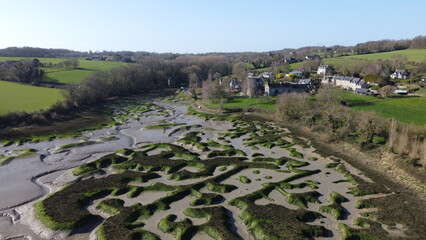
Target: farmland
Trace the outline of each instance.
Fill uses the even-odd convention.
[[[86,77],[93,73],[97,71],[106,71],[114,68],[120,66],[127,65],[127,63],[117,62],[96,61],[84,60],[79,60],[79,69],[52,68],[45,68],[46,74],[45,81],[66,84],[78,84],[82,82]],[[45,59],[41,58],[40,61],[44,63],[52,62],[53,65],[56,62],[61,62],[56,59],[47,58]],[[54,59],[54,62],[50,61]],[[64,59],[60,59],[63,61]]]
[[[79,59],[79,64],[78,69],[57,68],[53,67],[46,67],[42,68],[46,73],[44,81],[56,83],[67,84],[78,84],[82,82],[86,77],[93,73],[97,71],[106,71],[114,68],[120,66],[127,65],[127,63],[119,62],[98,61],[94,61]],[[67,58],[37,58],[41,62],[47,66],[49,63],[56,64],[63,62]],[[16,57],[0,57],[0,61],[17,61],[26,58]],[[32,57],[28,59],[33,59]]]
[[[349,106],[353,109],[359,111],[371,111],[375,112],[380,115],[387,118],[394,118],[399,121],[403,123],[413,123],[417,125],[426,125],[426,110],[424,107],[426,103],[426,97],[402,96],[393,96],[386,98],[379,98],[371,96],[358,95],[346,90],[336,89],[335,91],[346,103]]]
[[[405,49],[407,50],[403,50],[386,52],[370,54],[355,55],[342,57],[340,58],[347,59],[359,59],[372,61],[379,60],[379,59],[383,60],[396,59],[394,58],[403,56],[407,58],[407,61],[420,62],[425,61],[426,59],[426,49]]]
[[[408,123],[413,123],[419,125],[426,125],[426,110],[424,107],[426,104],[426,97],[397,97],[395,98],[389,98],[381,100],[370,101],[366,101],[362,103],[353,106],[352,108],[356,110],[368,111],[372,111],[376,112],[380,115],[389,118],[393,117],[397,120],[401,122]]]
[[[266,110],[274,113],[277,97],[264,97],[256,98],[238,97],[234,97],[231,101],[227,102],[224,103],[222,107],[225,109],[240,109],[244,110],[253,109],[259,109]],[[206,104],[211,108],[219,108],[220,103],[204,103]]]
[[[0,81],[0,114],[4,114],[9,112],[20,111],[30,112],[48,108],[55,103],[59,101],[63,100],[62,90],[31,86],[8,82]]]

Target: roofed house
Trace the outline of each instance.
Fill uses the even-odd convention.
[[[300,79],[297,83],[297,84],[302,85],[306,85],[306,86],[310,91],[314,89],[315,87],[315,86],[312,80],[310,79]]]
[[[314,56],[310,55],[309,55],[305,56],[306,61],[307,60],[310,60],[321,59],[321,57],[317,55],[312,55]]]
[[[365,88],[356,88],[354,92],[356,93],[354,94],[369,96],[374,94],[369,90],[370,89]]]
[[[342,76],[334,76],[332,77],[328,77],[323,79],[322,83],[325,84],[333,84],[334,86],[342,88],[347,90],[351,90],[355,91],[358,88],[368,88],[368,83],[359,78],[350,77]]]
[[[312,90],[308,84],[302,84],[286,82],[284,83],[265,83],[265,95],[268,96],[275,96],[281,94],[293,92],[300,93],[306,93]]]
[[[303,72],[298,70],[293,70],[295,71],[292,71],[285,75],[288,77],[290,74],[293,74],[297,77],[302,77],[303,76]]]
[[[408,91],[406,90],[397,89],[395,90],[394,91],[395,94],[403,95],[407,95],[408,93]]]
[[[230,90],[233,91],[241,91],[242,88],[238,81],[238,79],[234,78],[232,78],[230,82]]]
[[[284,61],[285,63],[289,63],[289,64],[293,63],[297,63],[299,61],[295,58],[291,57],[290,58],[286,58]]]
[[[98,61],[106,61],[108,57],[106,56],[102,56],[96,55],[94,56],[90,56],[85,59],[85,60]]]
[[[320,65],[318,68],[317,73],[318,75],[323,74],[321,75],[326,75],[332,72],[332,68],[328,65]]]
[[[393,79],[407,79],[409,76],[409,72],[405,70],[396,69],[396,71],[389,76]]]
[[[275,79],[275,74],[272,72],[264,72],[263,71],[262,76],[264,79],[273,80]]]

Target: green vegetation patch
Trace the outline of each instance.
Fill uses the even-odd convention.
[[[67,144],[60,146],[60,148],[65,149],[73,148],[76,147],[80,147],[92,145],[99,143],[95,141],[82,141],[84,142],[73,143]]]
[[[176,236],[176,239],[182,239],[182,236],[190,235],[194,233],[194,232],[199,229],[194,229],[192,222],[190,219],[186,218],[178,222],[176,222],[177,216],[173,214],[171,214],[160,220],[158,224],[158,228],[162,231],[166,233],[170,233]]]
[[[332,215],[335,219],[340,220],[344,218],[346,213],[345,209],[341,206],[341,203],[349,201],[348,199],[336,192],[331,192],[330,195],[330,200],[331,204],[329,205],[324,206],[320,206],[319,210],[324,213],[326,213]]]
[[[127,158],[115,154],[111,154],[103,157],[93,162],[87,164],[81,165],[73,169],[72,173],[76,176],[84,175],[88,175],[88,174],[100,172],[102,168],[104,168],[108,167],[112,164],[118,164],[128,160]]]
[[[426,103],[426,97],[402,97],[400,98],[389,98],[378,101],[373,101],[357,105],[351,107],[356,110],[368,111],[372,111],[376,112],[380,115],[387,118],[394,118],[399,121],[405,123],[413,123],[418,125],[422,125],[426,124],[426,109],[423,107]]]
[[[64,99],[63,92],[65,91],[59,89],[39,87],[32,86],[16,83],[10,82],[0,81],[0,115],[12,112],[21,111],[28,112],[32,112],[37,111],[41,109],[48,109],[57,102],[63,101]]]
[[[282,206],[273,204],[261,205],[257,205],[253,202],[257,199],[262,198],[261,194],[257,193],[234,199],[229,203],[243,210],[242,214],[239,216],[243,219],[244,223],[249,229],[255,239],[304,239],[316,237],[327,237],[327,230],[322,226],[309,225],[305,222],[312,221],[320,217],[318,213],[307,211],[302,209],[294,210],[286,208]]]
[[[383,228],[381,228],[380,224],[379,226],[375,225],[373,229],[368,229],[367,233],[365,229],[360,230],[351,228],[345,224],[340,223],[339,225],[339,229],[341,232],[343,236],[342,240],[351,240],[355,239],[364,240],[372,240],[389,239],[390,237]],[[383,237],[377,237],[373,235],[376,231],[380,233],[380,235],[384,235]]]
[[[214,239],[224,239],[235,240],[240,239],[231,231],[229,222],[229,217],[225,208],[221,206],[216,207],[200,208],[188,208],[184,210],[184,214],[190,217],[195,218],[206,218],[207,222],[204,224],[196,226],[198,231],[202,231],[206,233]]]
[[[362,178],[352,174],[347,170],[343,164],[340,164],[335,168],[337,172],[341,173],[346,177],[348,181],[355,185],[354,187],[350,187],[350,191],[349,193],[353,194],[355,196],[362,196],[374,194],[381,194],[379,193],[386,194],[391,192],[383,185],[378,183],[373,182],[369,182],[363,179]]]
[[[101,61],[94,61],[79,59],[79,65],[78,69],[72,69],[53,67],[47,67],[43,69],[46,73],[44,81],[57,83],[68,84],[80,84],[88,76],[98,71],[105,71],[110,70],[117,67],[127,65],[128,63],[119,62]],[[49,63],[56,64],[68,59],[65,58],[37,58],[46,65],[49,65]]]
[[[123,200],[114,198],[109,198],[111,199],[107,199],[103,200],[96,205],[96,209],[114,215],[119,213],[124,207],[124,203],[125,203]]]
[[[198,191],[194,190],[192,190],[192,195],[193,195],[197,198],[189,203],[191,206],[206,205],[210,205],[225,201],[222,195],[211,193],[202,193]]]
[[[144,127],[144,129],[157,129],[166,130],[176,126],[186,125],[183,123],[168,123],[166,124],[161,124],[149,126]]]
[[[20,157],[29,156],[36,153],[37,150],[36,149],[28,148],[30,149],[26,149],[15,151],[14,150],[14,155],[10,156],[5,156],[1,154],[0,155],[0,166],[3,165],[5,165],[9,163],[13,160]]]
[[[240,182],[247,184],[251,183],[251,180],[247,177],[242,175],[240,176],[239,177]]]
[[[298,206],[302,208],[306,208],[308,207],[308,203],[319,203],[318,198],[320,195],[320,193],[316,191],[313,191],[301,193],[290,193],[286,191],[282,188],[278,186],[275,188],[284,196],[285,196],[287,202],[294,205]]]

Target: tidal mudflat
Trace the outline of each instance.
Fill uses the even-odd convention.
[[[5,162],[0,167],[0,238],[5,239],[238,239],[350,239],[346,237],[394,238],[405,237],[409,230],[404,224],[377,221],[377,206],[367,201],[395,195],[384,186],[373,181],[341,159],[330,156],[322,156],[315,152],[315,148],[297,139],[286,129],[272,122],[246,121],[243,116],[233,118],[200,113],[183,104],[164,99],[133,98],[111,105],[118,125],[84,133],[81,137],[0,147],[0,155]]]

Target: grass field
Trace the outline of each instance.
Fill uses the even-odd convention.
[[[46,71],[46,75],[44,81],[57,83],[68,84],[78,84],[82,82],[86,77],[96,71],[106,71],[114,68],[120,66],[126,65],[129,63],[117,62],[94,61],[79,59],[79,69],[53,68],[43,68],[44,71]],[[49,63],[56,64],[64,61],[67,58],[37,58],[43,63],[47,65]],[[0,61],[18,60],[25,59],[20,57],[0,57]],[[27,59],[33,59],[32,57]]]
[[[20,111],[31,112],[36,111],[42,109],[46,109],[58,101],[63,100],[62,90],[32,86],[15,83],[10,82],[0,81],[0,114],[4,114],[9,112]]]
[[[323,63],[332,65],[337,68],[351,63],[357,62],[376,61],[380,59],[383,60],[389,60],[399,58],[402,56],[406,57],[407,61],[417,62],[421,62],[426,60],[426,49],[406,49],[408,50],[403,50],[387,52],[367,54],[357,55],[346,56],[333,58],[323,59]],[[416,67],[412,65],[406,64],[404,68],[410,69]]]
[[[275,103],[277,99],[277,97],[267,97],[255,98],[241,97],[237,96],[239,97],[234,97],[232,101],[230,102],[224,103],[223,108],[226,109],[240,109],[247,110],[248,108],[257,109],[255,108],[266,110],[271,112],[275,112]],[[219,108],[219,104],[215,103],[208,103],[207,105],[212,108]]]
[[[397,120],[401,122],[408,123],[413,123],[417,125],[426,125],[426,108],[423,106],[426,106],[426,97],[399,97],[397,98],[389,98],[380,100],[372,101],[367,101],[361,104],[354,105],[352,108],[356,110],[368,111],[372,111],[376,112],[380,115],[389,118],[393,117]]]
[[[370,54],[357,55],[340,57],[340,58],[347,59],[359,59],[373,61],[380,59],[384,60],[393,59],[399,55],[404,56],[406,57],[408,61],[421,62],[426,60],[426,49],[405,49],[407,50],[403,50],[395,51],[378,53]]]
[[[45,68],[46,74],[45,81],[60,83],[65,84],[78,84],[82,82],[86,77],[93,73],[97,71],[106,71],[114,68],[120,66],[127,65],[127,63],[117,62],[93,61],[79,59],[79,69],[71,69]],[[50,62],[54,63],[58,60],[49,58],[45,59],[41,58],[39,60],[44,63]],[[62,61],[66,59],[60,59],[62,60],[57,62]],[[51,61],[54,60],[55,62]]]
[[[397,96],[388,98],[379,98],[371,96],[358,95],[353,93],[352,91],[348,91],[340,89],[335,89],[336,93],[341,95],[342,99],[353,109],[359,111],[373,111],[384,117],[389,118],[393,117],[397,120],[404,123],[413,123],[419,125],[426,125],[426,108],[424,107],[426,104],[426,97]]]

